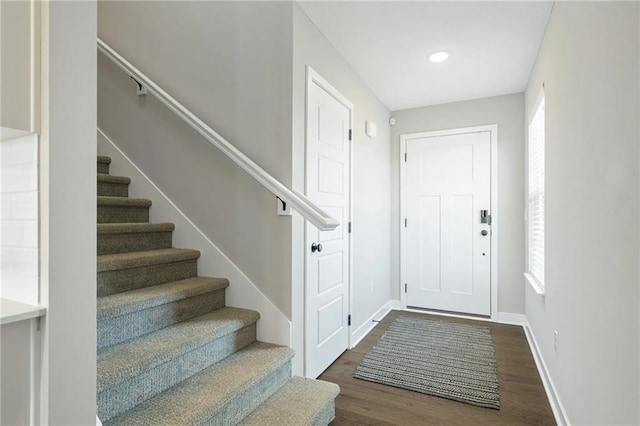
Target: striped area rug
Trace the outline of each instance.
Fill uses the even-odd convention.
[[[491,332],[488,327],[475,326],[442,321],[399,316],[389,327],[373,348],[367,353],[355,372],[354,377],[361,379],[450,399],[482,407],[500,409],[496,361]]]

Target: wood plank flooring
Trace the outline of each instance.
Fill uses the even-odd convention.
[[[392,310],[354,349],[347,351],[336,360],[318,379],[339,384],[341,391],[336,401],[336,418],[331,426],[350,425],[555,425],[554,418],[522,327]],[[364,356],[373,346],[389,325],[399,315],[412,316],[488,326],[492,331],[496,355],[501,403],[501,410],[489,409],[353,378],[352,375]]]

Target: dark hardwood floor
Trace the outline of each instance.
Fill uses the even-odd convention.
[[[392,310],[354,349],[347,351],[330,366],[318,379],[339,384],[341,391],[336,401],[336,418],[331,426],[348,425],[554,425],[555,421],[522,327]],[[403,315],[482,325],[491,327],[496,353],[501,404],[500,410],[489,409],[353,378],[354,370],[390,324],[399,315]]]

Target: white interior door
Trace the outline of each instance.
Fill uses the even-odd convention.
[[[490,215],[491,197],[491,132],[479,132],[410,139],[406,140],[406,252],[407,306],[490,316],[491,312],[491,225],[481,220],[481,211],[486,210]]]
[[[349,239],[348,230],[350,199],[350,127],[352,107],[326,84],[317,76],[308,80],[306,159],[306,194],[308,198],[340,222],[340,226],[331,231],[320,231],[308,222],[306,226],[305,352],[305,373],[307,377],[315,378],[347,349],[349,341],[348,314],[349,306]]]

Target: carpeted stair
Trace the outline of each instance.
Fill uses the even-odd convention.
[[[294,352],[289,348],[256,341],[257,312],[225,306],[225,290],[229,284],[228,279],[197,276],[198,251],[172,248],[173,223],[148,224],[151,200],[128,198],[129,178],[109,175],[110,157],[98,157],[98,171],[97,346],[97,394],[98,416],[104,425],[327,425],[334,417],[334,401],[339,391],[337,384],[291,377],[291,360]]]

